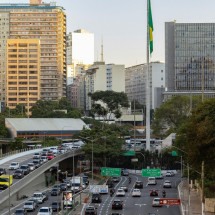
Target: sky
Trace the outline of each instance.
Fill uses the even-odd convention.
[[[64,7],[67,17],[67,33],[82,28],[94,34],[95,38],[95,61],[100,60],[101,50],[101,41],[103,40],[104,57],[105,63],[123,64],[127,67],[141,64],[146,62],[146,24],[147,26],[146,4],[147,0],[55,0],[59,6]],[[214,10],[215,6],[215,0],[151,0],[152,13],[154,28],[153,36],[154,38],[154,49],[150,61],[160,61],[165,62],[165,22],[173,21],[187,23],[192,22],[215,22],[215,14]],[[0,3],[28,3],[28,0],[0,0]],[[44,0],[44,2],[49,2],[52,0]]]

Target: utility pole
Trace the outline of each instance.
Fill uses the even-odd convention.
[[[204,215],[204,161],[202,161],[202,170],[201,174],[202,186],[202,215]]]

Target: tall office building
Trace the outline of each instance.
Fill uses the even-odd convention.
[[[0,80],[1,78],[0,87],[0,100],[5,101],[5,100],[9,101],[6,97],[7,94],[6,89],[10,89],[9,82],[6,88],[6,72],[11,70],[6,63],[7,49],[7,39],[20,39],[20,41],[16,41],[17,45],[21,44],[23,40],[34,39],[39,40],[40,50],[37,54],[40,53],[40,67],[37,72],[39,76],[40,90],[40,99],[51,100],[57,100],[66,96],[66,16],[63,8],[54,4],[56,3],[45,4],[38,0],[31,0],[29,4],[0,4],[0,29],[1,33],[0,38]],[[20,66],[19,55],[17,55],[17,68]],[[24,52],[32,50],[24,47],[23,47]],[[30,54],[25,60],[30,60]],[[21,70],[17,69],[17,76],[20,71]],[[18,85],[21,82],[17,82]]]
[[[71,33],[71,31],[67,36],[67,44],[66,48],[67,56],[67,85],[73,84],[73,80],[76,76],[81,74],[82,70],[79,69],[93,64],[94,62],[94,34],[87,31],[83,29],[79,29],[75,31]]]
[[[165,52],[166,74],[167,92],[165,92],[166,95],[183,94],[200,94],[205,95],[210,97],[214,97],[215,93],[215,23],[186,23],[167,22],[165,25]]]
[[[127,94],[129,101],[137,100],[140,104],[146,105],[146,81],[147,65],[145,64],[139,64],[141,65],[137,65],[129,67],[125,69],[125,93]],[[161,62],[152,62],[148,65],[150,66],[149,70],[150,86],[149,84],[150,92],[150,105],[152,109],[158,108],[163,101],[163,97],[162,94],[165,89],[165,64]]]

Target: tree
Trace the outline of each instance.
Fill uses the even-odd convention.
[[[102,116],[104,117],[108,115],[106,114],[109,114],[109,119],[111,118],[112,114],[114,114],[116,118],[120,118],[122,113],[120,109],[123,107],[129,107],[128,99],[126,94],[124,92],[104,91],[96,91],[98,92],[90,93],[89,95],[93,101],[91,113],[95,115]]]
[[[154,118],[152,123],[152,127],[154,135],[157,136],[161,137],[166,136],[171,133],[176,133],[178,129],[187,119],[191,114],[190,97],[186,96],[175,96],[170,99],[164,103],[157,109],[155,110],[154,114]],[[195,108],[199,102],[200,102],[199,97],[193,97],[192,100],[192,107]]]

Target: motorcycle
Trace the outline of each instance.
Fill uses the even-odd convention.
[[[166,192],[163,192],[162,195],[164,199],[166,196]]]
[[[128,181],[130,185],[131,182],[131,178],[129,176],[129,180]]]

